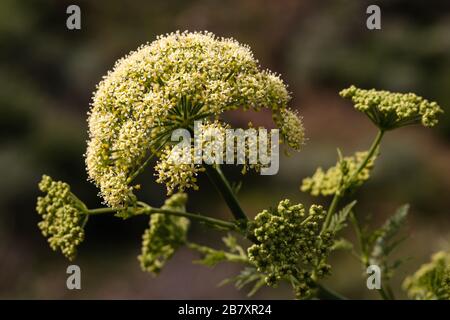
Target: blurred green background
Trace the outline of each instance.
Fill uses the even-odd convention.
[[[38,216],[34,209],[38,182],[43,172],[70,183],[74,192],[92,207],[101,205],[95,187],[87,182],[83,155],[86,145],[86,115],[95,85],[119,57],[162,34],[178,30],[207,30],[250,45],[263,66],[281,74],[290,87],[293,97],[292,106],[298,109],[304,118],[308,140],[303,152],[281,160],[279,175],[273,176],[246,175],[239,197],[245,209],[253,215],[287,197],[295,201],[326,203],[329,199],[312,199],[299,192],[300,181],[319,165],[326,166],[335,163],[337,146],[346,154],[367,148],[375,132],[369,121],[338,96],[338,91],[350,84],[396,91],[412,91],[438,102],[447,111],[436,130],[411,127],[387,134],[371,180],[359,192],[358,215],[372,215],[374,225],[379,225],[401,204],[409,202],[412,208],[407,230],[410,236],[399,249],[398,255],[411,257],[399,270],[393,282],[398,284],[438,249],[449,249],[450,136],[450,1],[391,0],[385,1],[340,0],[334,1],[255,0],[141,1],[70,1],[2,0],[0,5],[0,298],[246,298],[245,291],[238,292],[231,286],[217,287],[219,281],[238,272],[240,266],[224,265],[211,269],[190,263],[199,256],[185,249],[180,250],[157,278],[142,272],[136,259],[147,220],[141,217],[125,221],[104,215],[90,220],[76,262],[82,269],[82,290],[68,291],[65,286],[67,261],[59,254],[52,252],[37,228]],[[376,298],[378,294],[366,288],[364,274],[358,262],[347,253],[333,254],[334,275],[328,281],[333,288],[352,298]],[[226,219],[231,215],[206,179],[200,179],[200,191],[190,193],[189,209]],[[161,205],[166,194],[163,186],[155,184],[152,172],[147,172],[140,180],[145,186],[139,196],[155,205]],[[366,9],[369,4],[379,4],[382,9],[382,31],[369,31],[366,27]],[[190,233],[190,238],[208,245],[221,246],[220,236],[194,224]],[[66,28],[66,7],[71,4],[80,5],[82,15],[82,30],[70,31]],[[263,289],[256,298],[292,298],[290,290],[282,286],[277,289]],[[269,115],[244,114],[239,118],[244,124],[250,120],[270,123]],[[237,170],[226,168],[233,181],[241,179]]]

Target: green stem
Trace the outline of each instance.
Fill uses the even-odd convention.
[[[130,183],[139,175],[144,171],[148,164],[159,150],[163,147],[168,140],[167,138],[157,149],[156,151],[151,153],[138,169],[127,179],[127,183],[129,184]],[[158,142],[168,134],[166,133],[164,133],[158,138],[157,139]]]
[[[236,254],[223,251],[222,250],[222,254],[224,255],[226,261],[229,262],[240,263],[248,265],[251,265],[246,255],[240,254]],[[187,245],[190,249],[197,251],[203,254],[206,254],[217,251],[211,248],[199,245],[194,243],[188,242]]]
[[[222,196],[236,220],[247,222],[248,218],[242,209],[237,199],[236,198],[234,193],[228,181],[218,166],[205,165],[204,167],[209,178],[215,186]]]
[[[131,216],[135,216],[145,214],[151,215],[157,213],[170,215],[175,216],[180,216],[184,217],[204,223],[209,225],[219,227],[227,230],[240,231],[235,223],[222,220],[210,217],[205,216],[200,214],[192,213],[176,210],[157,208],[152,207],[142,202],[139,203],[144,207],[136,208],[105,208],[91,209],[87,211],[87,215],[94,215],[119,212],[119,211],[126,210],[130,213]]]
[[[325,230],[329,225],[331,218],[337,207],[342,197],[342,196],[338,191],[334,196],[330,205],[329,209],[328,209],[326,218],[324,222],[322,230]]]
[[[158,208],[154,208],[148,207],[150,208],[146,208],[146,214],[152,214],[157,213],[184,217],[201,222],[206,224],[223,228],[229,230],[240,231],[235,223],[226,221],[198,214],[186,212],[174,210]]]
[[[355,180],[357,176],[365,167],[369,161],[374,155],[377,150],[385,131],[380,129],[379,130],[375,138],[375,139],[372,144],[367,155],[364,160],[360,164],[357,169],[349,179],[346,188],[350,184]]]
[[[380,294],[383,300],[391,300],[391,299],[386,291],[382,286],[379,290],[377,290]]]
[[[114,213],[123,210],[123,208],[112,208],[107,207],[103,208],[99,208],[86,210],[88,211],[86,213],[89,215],[96,215],[110,213]]]
[[[318,297],[319,299],[328,300],[347,300],[347,298],[342,295],[323,285],[317,283],[318,291]]]
[[[396,300],[395,296],[392,289],[388,283],[385,287],[391,300]]]
[[[361,227],[354,213],[351,210],[350,215],[350,220],[354,228],[357,240],[360,247],[361,255],[359,260],[363,262],[364,265],[366,265],[368,260],[368,256],[366,247],[361,229]]]
[[[365,243],[363,237],[360,225],[353,212],[350,212],[350,221],[351,221],[355,231],[356,237],[360,246],[361,254],[357,256],[362,264],[368,268],[369,262],[368,264],[369,259]],[[377,290],[382,298],[382,299],[387,300],[395,300],[395,297],[389,285],[384,285],[386,286],[382,286],[380,290]]]
[[[384,130],[379,129],[366,157],[364,159],[359,165],[354,173],[350,177],[342,188],[336,192],[329,207],[325,221],[323,225],[323,231],[328,227],[330,221],[333,214],[336,210],[342,197],[346,190],[354,181],[357,177],[359,173],[363,170],[369,161],[373,156],[378,148],[384,134]]]

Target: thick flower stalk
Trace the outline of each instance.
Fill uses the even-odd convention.
[[[284,200],[279,203],[277,208],[270,210],[265,210],[258,214],[251,226],[252,230],[257,242],[248,248],[249,260],[257,266],[257,271],[266,274],[265,282],[272,286],[281,280],[286,280],[291,283],[298,298],[305,298],[310,297],[316,281],[330,273],[330,266],[325,262],[333,242],[333,235],[328,231],[321,233],[321,227],[326,214],[321,206],[311,205],[308,215],[302,204],[292,205],[289,200]]]
[[[223,112],[238,108],[259,110],[263,108],[269,108],[275,117],[285,110],[290,97],[285,84],[277,75],[265,70],[261,70],[249,47],[240,44],[232,39],[218,38],[209,32],[201,33],[178,32],[159,37],[156,41],[142,47],[119,60],[98,86],[93,98],[92,107],[89,113],[89,138],[86,156],[86,164],[90,179],[100,188],[101,195],[108,206],[119,207],[134,201],[132,181],[141,170],[149,155],[157,155],[159,150],[165,145],[174,129],[181,128],[192,130],[194,121],[219,117]],[[185,178],[177,173],[172,174],[165,172],[170,179],[163,177],[158,180],[167,184],[169,190],[175,190],[179,186],[196,185],[173,181],[176,177]],[[300,145],[303,127],[299,128],[294,133],[295,137],[290,138],[290,132],[285,130],[289,144],[296,148]],[[294,120],[292,114],[288,122],[291,127],[293,122],[301,124],[300,119]],[[164,171],[171,170],[167,166]]]
[[[48,243],[53,250],[60,250],[69,260],[73,260],[76,255],[78,245],[84,240],[84,224],[86,221],[85,211],[88,210],[80,200],[70,192],[70,188],[68,184],[60,181],[54,181],[48,176],[44,175],[39,185],[39,190],[47,194],[43,197],[38,197],[36,209],[42,219],[38,224],[44,237],[48,238]]]
[[[410,298],[421,300],[450,300],[450,252],[440,251],[433,255],[430,262],[421,266],[413,275],[405,279],[403,286]]]

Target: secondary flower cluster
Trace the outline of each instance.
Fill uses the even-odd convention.
[[[190,188],[197,190],[198,188],[197,183],[197,175],[205,169],[191,160],[194,158],[194,150],[189,146],[188,151],[183,147],[178,145],[172,146],[166,145],[155,167],[155,174],[157,177],[156,182],[165,184],[167,188],[167,194],[169,195],[178,190],[178,191],[182,192]]]
[[[304,129],[301,117],[294,111],[289,109],[285,109],[280,111],[280,116],[277,122],[280,129],[282,135],[286,141],[289,146],[293,149],[298,151],[302,148],[305,139],[304,134]]]
[[[421,266],[415,274],[405,279],[403,286],[411,298],[422,300],[450,300],[450,253],[448,252],[441,251],[434,254],[430,262]]]
[[[87,217],[83,212],[86,208],[70,191],[69,184],[59,181],[54,181],[48,176],[44,175],[39,185],[39,190],[47,194],[43,197],[38,197],[36,209],[39,214],[42,218],[38,225],[43,235],[48,238],[49,245],[55,251],[59,249],[68,259],[72,260],[76,257],[77,247],[84,239],[84,234],[83,223]]]
[[[432,127],[438,123],[438,117],[443,111],[439,105],[435,102],[431,102],[413,93],[395,93],[383,90],[379,91],[374,89],[368,90],[358,88],[352,85],[352,86],[341,91],[340,94],[342,97],[351,99],[354,104],[355,109],[359,110],[367,115],[375,125],[384,130],[388,130],[408,125],[417,124],[421,124],[427,127]]]
[[[198,187],[196,183],[198,174],[204,170],[201,164],[204,163],[209,164],[222,163],[226,156],[225,142],[226,138],[226,130],[229,126],[218,121],[211,122],[205,121],[198,124],[195,140],[193,144],[191,142],[173,145],[166,145],[155,167],[157,179],[156,182],[165,184],[169,195],[176,191],[181,191],[191,188],[197,191]]]
[[[314,176],[303,179],[301,187],[301,191],[308,192],[313,196],[317,196],[321,195],[325,196],[334,195],[335,193],[344,191],[346,190],[340,190],[344,187],[355,187],[359,186],[370,178],[370,172],[374,165],[375,157],[371,158],[360,172],[355,175],[359,166],[369,154],[366,152],[357,152],[352,156],[343,158],[334,166],[325,171],[320,166],[313,175]]]
[[[151,215],[149,223],[149,228],[145,230],[143,237],[141,255],[138,257],[142,270],[156,274],[160,272],[165,263],[169,260],[178,248],[186,242],[186,236],[189,225],[189,221],[187,218],[157,213]],[[183,193],[177,193],[167,199],[161,208],[181,211],[185,211],[185,205],[187,201],[187,195]]]
[[[176,32],[159,38],[150,44],[142,46],[136,51],[117,61],[113,70],[108,73],[99,84],[93,98],[92,107],[89,114],[89,137],[86,159],[87,170],[90,178],[100,189],[100,193],[106,204],[112,207],[118,207],[126,204],[132,197],[133,188],[130,184],[149,154],[157,153],[165,145],[174,129],[181,128],[192,129],[193,121],[219,116],[225,111],[239,108],[259,110],[264,107],[269,108],[275,116],[286,109],[290,97],[285,84],[278,76],[268,71],[261,71],[249,47],[240,44],[232,39],[218,38],[209,32],[202,33]],[[298,149],[303,138],[303,130],[300,119],[292,113],[283,113],[280,125],[286,127],[283,131],[290,146]],[[169,189],[184,184],[175,182]]]
[[[266,280],[267,285],[275,285],[278,281],[283,279],[291,282],[298,298],[306,298],[311,295],[314,284],[313,279],[321,278],[330,272],[330,266],[325,262],[333,241],[331,233],[327,231],[321,234],[321,227],[326,214],[322,207],[317,205],[312,205],[307,215],[302,204],[292,205],[289,200],[284,200],[279,203],[277,208],[263,211],[256,216],[252,226],[253,234],[259,243],[255,244],[248,248],[248,254],[250,261],[256,265],[259,271],[267,275]]]

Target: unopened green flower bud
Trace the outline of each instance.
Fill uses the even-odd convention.
[[[296,292],[303,298],[309,295],[309,289],[313,283],[311,279],[313,274],[319,278],[328,274],[328,266],[324,262],[329,251],[325,250],[324,246],[331,246],[333,242],[324,243],[320,233],[325,216],[325,212],[321,206],[312,205],[307,215],[302,204],[291,204],[289,200],[281,200],[276,209],[261,211],[250,225],[255,238],[260,242],[248,248],[248,254],[250,262],[254,263],[259,271],[267,275],[266,281],[270,286],[282,279],[291,281],[293,276],[295,280],[294,287]]]

